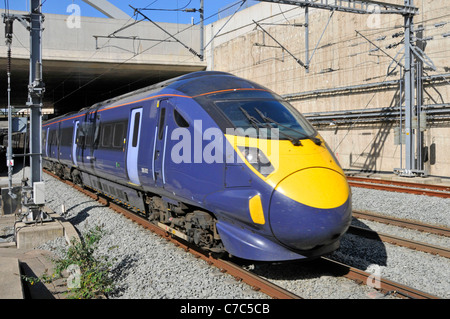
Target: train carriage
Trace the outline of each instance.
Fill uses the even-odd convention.
[[[348,228],[351,217],[351,193],[342,169],[323,139],[299,112],[273,92],[255,83],[221,72],[195,72],[100,103],[76,113],[50,120],[43,125],[43,142],[44,166],[52,169],[61,176],[95,189],[143,214],[158,226],[205,249],[215,252],[227,252],[237,257],[254,260],[273,261],[300,259],[321,255],[337,249],[340,238]]]

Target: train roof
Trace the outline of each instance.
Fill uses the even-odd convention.
[[[200,71],[186,74],[161,82],[118,96],[95,104],[89,107],[86,107],[77,112],[73,112],[54,118],[48,121],[54,121],[60,118],[63,118],[73,113],[82,113],[89,110],[98,109],[104,106],[109,106],[113,104],[120,104],[148,97],[150,95],[165,88],[171,89],[192,97],[199,96],[203,94],[222,90],[242,88],[260,89],[270,91],[266,88],[259,85],[251,81],[237,77],[229,73],[216,71]]]
[[[226,72],[210,71],[199,71],[190,73],[155,84],[127,93],[120,96],[97,103],[86,109],[93,109],[119,102],[122,103],[128,100],[140,99],[146,97],[151,94],[164,88],[168,88],[183,93],[188,96],[194,97],[206,93],[221,90],[240,88],[248,88],[267,89],[251,81],[240,78]]]

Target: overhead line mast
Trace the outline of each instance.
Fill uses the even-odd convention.
[[[24,155],[30,157],[30,186],[22,185],[22,193],[23,205],[29,209],[28,221],[42,220],[44,215],[40,208],[45,204],[44,187],[42,180],[42,155],[41,151],[42,117],[43,95],[45,91],[45,87],[42,77],[42,27],[43,17],[41,9],[42,5],[41,0],[30,0],[30,13],[26,15],[19,15],[6,13],[2,15],[7,26],[6,31],[7,44],[10,45],[12,38],[12,25],[14,20],[18,20],[30,33],[30,65],[27,106],[30,110],[30,153]],[[13,157],[11,143],[12,128],[9,125],[8,140],[8,171],[10,176],[12,162]],[[11,195],[11,175],[8,189]],[[11,111],[9,106],[9,121],[11,121]],[[30,196],[24,196],[27,192],[31,193]],[[8,94],[10,94],[10,87],[8,87]],[[10,72],[10,67],[8,67],[8,75]],[[10,195],[12,199],[17,196]]]

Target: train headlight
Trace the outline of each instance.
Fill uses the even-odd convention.
[[[250,147],[238,146],[239,151],[241,152],[249,164],[254,168],[262,175],[266,177],[274,171],[274,168],[270,161],[262,151],[258,148],[254,147]]]

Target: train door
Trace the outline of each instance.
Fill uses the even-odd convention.
[[[52,127],[49,131],[49,136],[47,145],[48,151],[48,156],[53,159],[57,161],[59,153],[58,147],[59,123],[55,126],[57,127]]]
[[[128,137],[129,135],[127,146],[127,172],[130,182],[140,186],[140,182],[138,172],[138,156],[140,140],[140,136],[142,119],[142,108],[138,108],[131,111],[129,130]]]
[[[78,165],[77,162],[77,137],[78,131],[79,121],[75,121],[74,126],[73,136],[72,145],[72,157],[73,163],[76,167]]]
[[[167,138],[168,133],[167,118],[170,113],[170,103],[166,100],[158,101],[157,107],[158,111],[158,119],[153,144],[153,165],[152,165],[155,183],[156,187],[164,187],[166,183],[165,174],[165,165],[167,153]]]
[[[174,104],[174,100],[163,100],[158,103],[157,112],[157,126],[153,142],[153,165],[155,184],[156,187],[164,188],[168,192],[181,196],[191,197],[190,188],[199,186],[198,181],[192,178],[197,175],[195,171],[198,167],[200,173],[204,173],[204,167],[191,163],[191,151],[194,145],[190,137],[195,136],[194,127],[189,125],[189,119],[180,113],[181,110]],[[184,136],[179,136],[180,132]]]
[[[77,163],[82,167],[87,170],[93,172],[96,159],[94,153],[95,148],[98,138],[99,132],[99,128],[97,124],[97,112],[96,110],[92,112],[86,113],[84,121],[80,123],[78,127],[77,142],[78,146],[76,150],[77,159]]]

